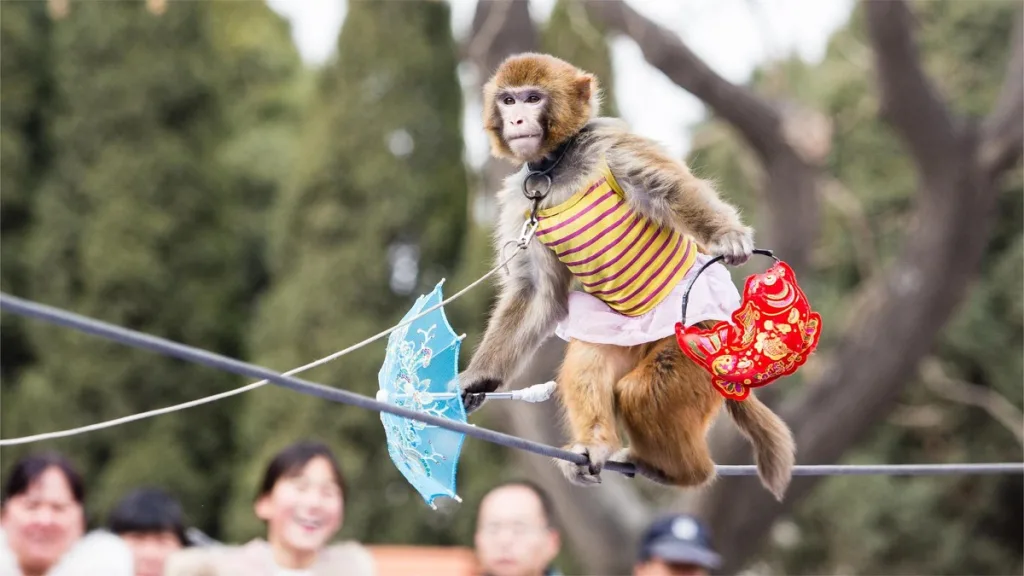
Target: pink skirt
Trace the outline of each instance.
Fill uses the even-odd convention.
[[[556,335],[566,341],[574,339],[591,343],[633,346],[659,340],[675,334],[675,325],[680,319],[683,293],[688,282],[712,256],[697,254],[695,263],[679,283],[660,304],[643,315],[632,317],[620,314],[596,297],[581,291],[571,291],[568,304],[568,316],[556,326]],[[732,313],[740,306],[741,298],[728,269],[720,263],[715,263],[701,273],[690,291],[685,326],[689,326],[701,321],[730,321]]]

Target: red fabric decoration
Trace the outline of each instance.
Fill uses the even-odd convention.
[[[733,323],[719,322],[710,329],[701,329],[696,326],[684,327],[681,322],[676,324],[676,339],[684,353],[711,373],[713,386],[727,399],[744,400],[749,396],[751,389],[764,386],[783,376],[791,374],[803,365],[817,345],[821,328],[821,316],[811,310],[808,300],[798,285],[793,271],[785,262],[777,261],[769,271],[747,277],[741,307],[732,314]]]

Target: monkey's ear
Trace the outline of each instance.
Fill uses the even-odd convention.
[[[589,73],[582,73],[573,81],[577,96],[580,101],[587,102],[590,100],[594,89],[595,79],[594,75]]]

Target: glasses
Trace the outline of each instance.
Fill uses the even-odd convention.
[[[489,522],[479,526],[478,531],[483,535],[491,537],[500,535],[502,532],[507,530],[513,537],[520,537],[532,535],[548,531],[548,527],[544,525],[538,525],[525,522]]]

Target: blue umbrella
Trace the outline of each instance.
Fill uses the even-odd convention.
[[[458,362],[461,342],[465,335],[456,335],[441,308],[443,278],[428,295],[420,296],[399,324],[403,324],[431,308],[437,308],[390,333],[385,360],[378,374],[379,388],[376,399],[409,409],[448,419],[467,422],[458,381]],[[381,411],[381,420],[385,429],[389,453],[397,468],[432,508],[437,509],[433,501],[439,496],[446,496],[462,502],[455,490],[457,465],[464,438],[462,433]],[[546,400],[554,390],[554,381],[521,390],[487,394],[487,397],[537,402]]]
[[[436,416],[466,422],[466,414],[460,397],[457,377],[460,346],[465,335],[458,336],[451,327],[442,308],[438,308],[391,333],[384,363],[378,375],[380,388],[379,398],[402,407]],[[463,434],[414,420],[382,412],[381,419],[385,429],[390,456],[398,469],[432,508],[437,509],[433,502],[438,496],[447,496],[461,502],[455,491],[456,469],[464,438]],[[401,323],[442,302],[441,280],[430,294],[418,298]]]

